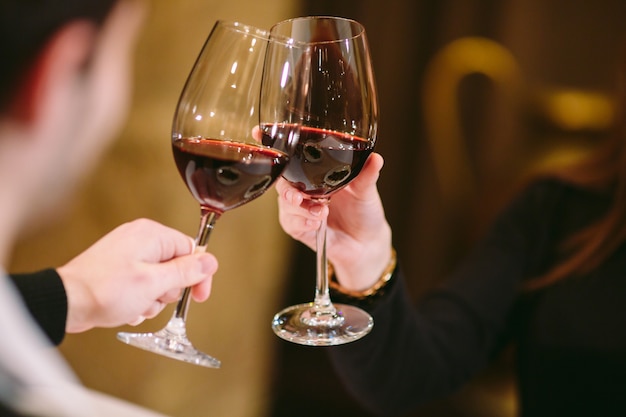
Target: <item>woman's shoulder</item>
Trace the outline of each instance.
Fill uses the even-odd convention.
[[[610,205],[611,197],[610,193],[588,187],[557,177],[544,176],[535,178],[524,185],[510,204],[500,215],[500,222],[512,224],[522,233],[527,234],[537,233],[558,236],[564,235],[587,225],[604,214]]]
[[[579,184],[556,176],[541,176],[528,181],[521,188],[516,200],[545,204],[551,202],[555,204],[563,203],[566,204],[594,201],[604,202],[611,198],[608,192]]]

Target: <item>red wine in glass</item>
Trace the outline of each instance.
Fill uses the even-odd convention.
[[[350,134],[311,127],[301,126],[299,130],[299,139],[293,156],[289,164],[283,173],[283,177],[295,187],[313,198],[323,198],[347,185],[360,171],[368,157],[374,149],[372,142]],[[268,140],[277,136],[288,136],[281,131],[290,129],[289,125],[278,126],[271,124],[265,124],[261,126],[264,144]]]
[[[272,44],[275,51],[292,51],[293,47],[287,43],[270,42],[268,32],[238,22],[218,21],[214,26],[189,74],[175,110],[169,141],[177,168],[188,189],[200,206],[200,222],[194,244],[194,252],[204,252],[215,223],[223,213],[245,204],[262,195],[280,175],[287,164],[294,144],[288,140],[262,145],[257,134],[262,93],[261,80],[276,80],[276,85],[280,86],[282,63],[275,60],[276,70],[264,70],[267,47]],[[218,368],[221,364],[219,360],[197,349],[187,337],[186,319],[191,297],[191,287],[183,290],[172,316],[163,329],[153,332],[119,332],[118,339],[125,343],[162,355],[197,365]]]
[[[287,20],[274,25],[270,31],[270,37],[290,37],[298,47],[297,58],[286,70],[294,69],[290,80],[295,84],[282,99],[275,101],[275,108],[265,112],[270,117],[261,117],[263,137],[270,139],[287,126],[270,124],[284,120],[299,127],[298,140],[294,154],[283,175],[287,181],[319,204],[329,204],[332,195],[352,181],[359,173],[373,150],[377,135],[378,115],[377,95],[365,29],[358,22],[338,17],[310,16]],[[353,305],[337,304],[331,302],[326,255],[326,219],[322,217],[316,235],[316,279],[314,302],[289,306],[276,314],[272,321],[272,328],[279,337],[298,344],[318,346],[338,345],[356,340],[366,335],[373,327],[373,319],[367,312]]]
[[[269,188],[283,171],[289,160],[289,155],[275,149],[253,144],[201,138],[184,138],[173,141],[172,146],[175,162],[180,174],[194,198],[204,207],[216,212],[221,213],[244,204],[261,195]]]

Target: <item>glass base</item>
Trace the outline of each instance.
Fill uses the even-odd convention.
[[[171,358],[201,366],[212,368],[218,368],[222,365],[220,361],[194,348],[190,341],[183,335],[173,333],[166,328],[155,333],[139,333],[119,332],[117,335],[118,340],[130,345]]]
[[[314,346],[329,346],[345,344],[359,339],[369,333],[373,326],[373,319],[368,313],[355,306],[340,304],[334,304],[334,310],[320,312],[315,310],[313,302],[289,307],[275,315],[272,322],[272,328],[276,335],[285,340],[298,344]]]

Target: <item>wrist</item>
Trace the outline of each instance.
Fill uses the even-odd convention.
[[[342,250],[336,250],[337,243],[329,254],[328,259],[332,266],[338,282],[348,291],[363,291],[373,286],[388,267],[390,259],[396,255],[393,248],[391,227],[385,222],[379,222],[375,229],[369,229],[366,234],[361,233],[359,239],[349,240],[339,242]]]
[[[91,298],[87,289],[77,280],[72,278],[75,274],[71,267],[64,265],[56,269],[59,276],[63,284],[65,290],[67,301],[66,333],[79,333],[91,329],[93,326],[89,324],[89,320],[87,318],[88,314],[86,313],[89,309],[89,300]]]
[[[329,262],[328,267],[329,285],[331,289],[342,294],[343,295],[356,300],[362,300],[380,295],[391,280],[397,265],[397,254],[394,248],[391,246],[387,264],[387,265],[374,283],[366,288],[357,290],[347,288],[341,285],[336,278],[333,265]]]

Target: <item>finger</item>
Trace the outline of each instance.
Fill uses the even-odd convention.
[[[306,211],[310,218],[317,220],[324,217],[328,215],[328,205],[321,203],[315,201],[315,200],[308,199],[303,201],[301,205],[300,205],[302,209]]]
[[[275,189],[279,195],[279,196],[282,195],[285,189],[290,186],[284,178],[280,177],[276,180],[275,185]]]
[[[144,312],[142,316],[140,316],[141,318],[146,319],[150,319],[156,317],[165,307],[167,305],[157,300]]]
[[[279,211],[279,222],[284,231],[296,238],[308,232],[314,231],[318,229],[322,221],[318,219],[313,219],[305,216],[289,215]]]
[[[142,323],[145,319],[145,317],[141,316],[139,316],[135,321],[127,323],[132,326],[136,326]]]
[[[204,280],[192,287],[191,292],[192,299],[197,302],[202,302],[206,301],[209,297],[211,293],[212,283],[212,278]]]
[[[302,200],[298,205],[294,205],[289,201],[290,197],[279,197],[278,201],[279,207],[282,213],[292,216],[296,216],[312,218],[317,218],[324,214],[324,205],[315,202],[311,200]]]
[[[309,246],[313,247],[315,240],[315,235],[321,224],[321,219],[314,219],[304,216],[292,215],[279,211],[279,222],[284,231],[293,238],[301,241]]]
[[[194,245],[193,239],[179,231],[149,219],[143,219],[135,220],[124,224],[118,227],[114,232],[120,235],[127,236],[132,239],[139,240],[146,242],[144,251],[145,261],[152,262],[161,262],[192,253]]]
[[[194,240],[190,237],[177,230],[158,224],[162,229],[162,233],[155,234],[153,240],[160,245],[160,250],[161,260],[168,260],[193,253],[195,246]]]
[[[319,221],[317,218],[327,215],[328,213],[327,205],[315,201],[309,198],[305,198],[304,194],[300,192],[290,185],[284,180],[281,179],[279,184],[277,184],[277,190],[279,193],[279,203],[281,210],[288,214],[304,216]]]
[[[303,194],[298,191],[285,180],[283,178],[279,178],[276,183],[275,187],[279,195],[279,198],[283,200],[287,203],[294,206],[298,206],[303,202],[304,198]]]
[[[252,128],[252,136],[256,141],[260,143],[262,140],[262,133],[261,128],[257,125]]]
[[[158,294],[157,297],[174,289],[180,289],[193,286],[210,277],[217,271],[218,265],[217,259],[212,254],[203,252],[185,256],[178,257],[165,262],[147,265],[147,268],[151,268],[153,272],[153,276],[161,277],[154,281],[155,288],[153,294]]]
[[[163,303],[167,304],[178,301],[181,295],[181,289],[179,288],[173,288],[165,293],[160,297],[157,299]]]
[[[310,200],[303,200],[300,205],[295,206],[288,202],[283,198],[279,198],[278,204],[279,206],[279,222],[286,232],[290,234],[317,229],[322,219],[328,215],[328,207],[314,202]]]

